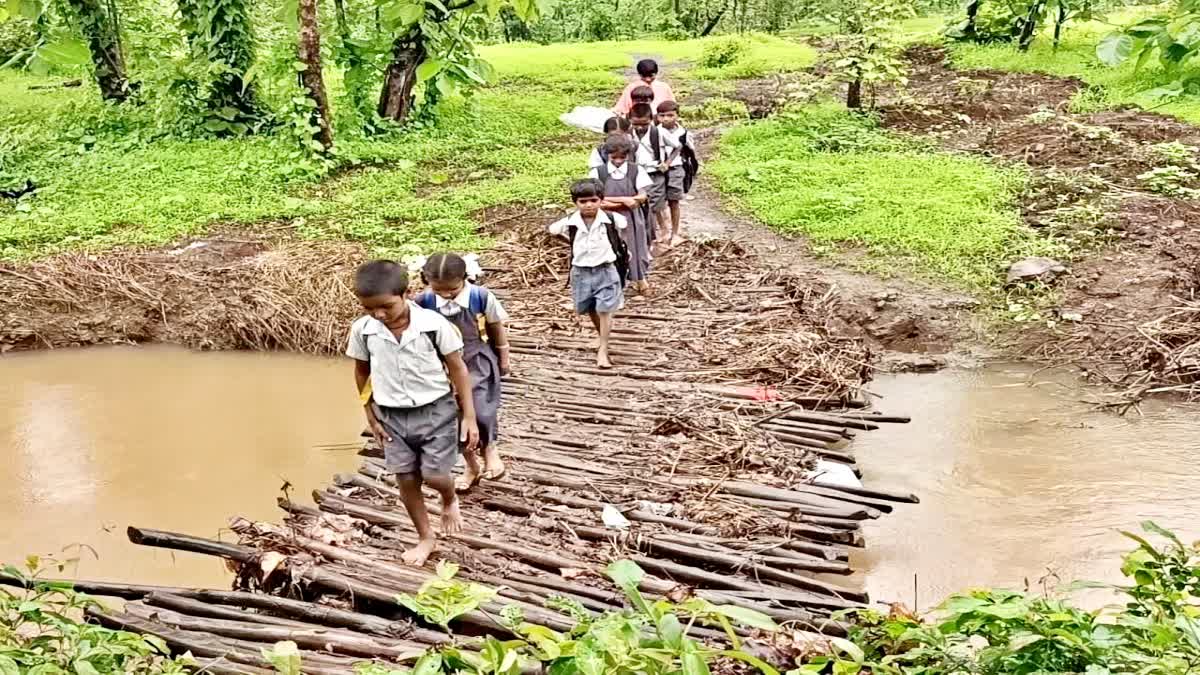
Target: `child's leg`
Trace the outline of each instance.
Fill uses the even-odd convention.
[[[609,355],[609,339],[611,328],[612,313],[603,312],[592,312],[593,320],[599,334],[599,346],[597,354],[597,366],[601,368],[611,368],[612,364]]]
[[[673,243],[680,233],[681,214],[680,203],[677,199],[668,202],[670,213],[671,223],[670,240]]]
[[[423,565],[435,548],[436,538],[429,524],[428,515],[421,488],[421,479],[420,474],[397,474],[397,483],[400,493],[401,500],[413,524],[418,536],[418,544],[402,554],[402,559],[405,564],[416,566]]]
[[[465,468],[462,477],[457,481],[455,486],[458,491],[464,492],[469,490],[477,484],[482,474],[477,452],[468,452],[464,451],[463,456]]]
[[[435,543],[435,536],[430,527],[426,508],[421,490],[420,462],[418,453],[410,444],[415,431],[419,431],[423,408],[403,409],[378,406],[376,412],[377,419],[390,437],[384,448],[386,469],[395,475],[401,501],[413,524],[419,540],[417,545],[402,554],[402,560],[407,564],[421,566],[433,550]]]
[[[421,451],[421,475],[425,483],[439,494],[442,504],[442,530],[445,535],[461,532],[463,524],[453,478],[452,471],[460,450],[460,426],[458,405],[452,395],[448,395],[421,408],[423,415],[421,422],[421,435],[424,440]]]

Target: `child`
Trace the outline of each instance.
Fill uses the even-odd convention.
[[[428,258],[421,273],[429,289],[418,297],[417,304],[423,308],[437,311],[458,329],[464,343],[462,357],[471,375],[475,416],[479,431],[479,445],[484,457],[484,471],[480,471],[475,453],[464,453],[466,467],[462,481],[457,485],[458,490],[465,491],[475,486],[481,478],[492,480],[502,478],[507,470],[495,446],[497,435],[497,415],[501,400],[501,376],[509,374],[509,347],[504,323],[508,316],[498,299],[485,288],[472,284],[467,278],[467,262],[454,253],[439,253]]]
[[[640,86],[649,86],[653,92],[652,109],[656,108],[657,104],[667,100],[675,100],[675,96],[667,83],[658,79],[659,69],[658,64],[653,59],[644,59],[637,63],[636,68],[639,79],[629,83],[619,98],[613,109],[616,114],[624,116],[629,114],[633,104],[631,95],[633,90]]]
[[[669,208],[671,224],[670,236],[667,240],[669,246],[674,245],[680,237],[680,223],[681,219],[680,202],[690,187],[690,177],[694,176],[698,163],[686,130],[679,123],[679,108],[675,101],[665,101],[657,107],[660,131],[663,137],[670,137],[675,140],[681,150],[671,161],[667,176],[665,197]]]
[[[577,208],[575,213],[550,225],[550,233],[568,238],[572,245],[571,289],[576,312],[589,315],[599,335],[599,345],[596,362],[598,367],[607,369],[613,367],[609,355],[609,339],[612,315],[623,306],[623,282],[619,268],[622,256],[629,255],[620,239],[627,226],[626,218],[619,214],[607,212],[601,208],[605,202],[605,194],[601,183],[594,179],[584,179],[574,183],[571,188],[571,197]],[[621,147],[620,162],[625,163],[627,148]],[[615,135],[611,137],[628,144],[628,139]],[[625,197],[623,203],[633,203],[632,199]]]
[[[648,192],[650,207],[655,222],[651,226],[657,225],[658,239],[669,241],[670,235],[666,195],[666,188],[670,164],[678,158],[681,150],[678,142],[672,135],[662,133],[654,123],[654,113],[648,104],[640,103],[633,106],[630,113],[633,139],[638,143],[638,164],[642,166],[650,177],[653,183]]]
[[[406,564],[421,566],[437,545],[421,492],[422,481],[437,491],[442,501],[442,529],[447,534],[462,530],[462,521],[451,472],[462,440],[467,451],[473,451],[479,440],[469,372],[462,356],[463,342],[454,327],[438,313],[424,309],[406,300],[408,281],[406,267],[392,261],[376,260],[360,265],[355,276],[355,292],[366,314],[352,324],[346,354],[355,360],[355,378],[371,432],[384,451],[386,466],[395,475],[402,500],[420,540],[401,557]],[[451,394],[451,384],[459,402],[457,407]]]
[[[628,118],[615,116],[607,119],[603,126],[603,131],[605,135],[605,142],[601,142],[592,152],[589,158],[588,166],[589,170],[602,166],[607,163],[608,159],[605,149],[605,143],[610,135],[617,133],[629,136],[631,130],[631,126]]]
[[[606,152],[609,158],[605,165],[591,170],[590,177],[599,180],[604,198],[600,206],[607,211],[623,215],[628,225],[621,233],[629,252],[628,273],[626,280],[633,283],[635,290],[645,295],[649,294],[648,278],[652,257],[650,249],[652,232],[647,210],[648,190],[653,187],[653,182],[644,169],[637,164],[635,157],[638,145],[627,136],[613,135],[606,141]]]

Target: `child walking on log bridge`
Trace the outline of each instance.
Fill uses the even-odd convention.
[[[436,538],[431,528],[421,488],[423,482],[438,492],[442,501],[442,526],[444,533],[457,533],[463,528],[452,472],[462,440],[466,452],[474,451],[479,437],[470,376],[462,354],[463,342],[456,329],[438,312],[427,310],[407,300],[408,280],[405,267],[393,261],[377,260],[360,265],[355,276],[355,292],[366,314],[352,324],[346,354],[355,360],[355,378],[370,430],[383,450],[388,471],[395,475],[401,498],[419,537],[417,545],[402,555],[404,563],[422,566],[436,547]],[[450,386],[459,399],[456,407]]]
[[[429,257],[422,270],[423,279],[429,288],[417,298],[417,304],[426,309],[437,311],[459,330],[463,340],[463,359],[471,375],[475,416],[479,431],[479,446],[484,456],[484,466],[482,472],[475,452],[464,452],[466,468],[456,488],[460,491],[470,490],[482,479],[495,480],[505,476],[506,468],[496,447],[498,432],[498,412],[501,402],[501,376],[510,372],[509,349],[505,325],[508,316],[497,297],[485,288],[474,284],[468,279],[467,264],[463,258],[453,253],[439,253]]]
[[[637,146],[634,140],[625,135],[614,134],[609,136],[605,144],[605,150],[608,157],[606,164],[592,169],[589,176],[599,181],[602,200],[600,207],[606,211],[623,216],[627,226],[620,233],[629,253],[627,276],[622,281],[630,281],[638,292],[649,294],[648,279],[652,257],[650,248],[652,227],[647,210],[648,190],[653,187],[653,182],[645,170],[636,161]]]
[[[628,251],[623,242],[621,232],[627,229],[626,219],[620,214],[607,212],[601,208],[605,194],[600,182],[593,179],[579,180],[571,186],[571,197],[578,210],[569,216],[549,225],[550,234],[566,237],[572,244],[570,277],[573,300],[577,313],[589,315],[599,335],[597,365],[602,368],[612,368],[609,354],[609,340],[612,316],[623,304],[623,289],[628,257]]]

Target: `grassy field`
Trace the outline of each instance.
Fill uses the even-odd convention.
[[[999,267],[1020,251],[1034,251],[1039,246],[1027,233],[1013,204],[1023,176],[979,158],[935,152],[875,129],[869,120],[849,115],[835,107],[816,107],[731,131],[722,138],[719,160],[710,167],[721,189],[761,221],[785,233],[803,234],[818,248],[862,248],[868,255],[858,263],[872,270],[891,273],[908,272],[951,281],[978,290],[994,285]]]
[[[232,140],[175,137],[160,131],[150,108],[111,108],[99,103],[92,89],[29,88],[60,81],[0,69],[0,184],[18,184],[31,177],[41,188],[35,198],[0,202],[0,258],[21,259],[71,248],[100,248],[122,244],[158,245],[220,225],[248,226],[289,224],[303,236],[345,238],[366,242],[383,253],[402,254],[439,248],[480,248],[471,213],[499,204],[562,202],[567,181],[585,171],[586,143],[595,138],[564,126],[557,117],[577,104],[609,105],[624,82],[620,72],[640,56],[654,56],[669,64],[663,75],[683,92],[701,85],[719,88],[729,79],[807,67],[815,56],[810,47],[779,39],[751,36],[749,52],[738,62],[720,70],[695,66],[708,40],[502,46],[483,49],[497,70],[497,81],[470,100],[445,103],[435,126],[370,138],[343,134],[338,151],[351,162],[346,171],[318,183],[294,177],[283,158],[290,149],[289,140],[270,136]]]

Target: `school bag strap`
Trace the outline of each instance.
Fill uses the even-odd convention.
[[[661,140],[659,130],[657,125],[651,124],[649,133],[652,149],[656,163],[661,163],[663,160],[661,149]]]
[[[607,158],[604,164],[596,168],[597,174],[597,179],[601,182],[602,186],[606,184],[610,176],[609,172],[607,168]]]
[[[425,331],[422,333],[429,340],[438,359],[445,368],[446,365],[446,357],[440,350],[437,339],[437,333],[436,329],[431,331]]]
[[[469,308],[473,315],[479,316],[485,314],[489,297],[489,291],[486,289],[477,285],[472,285],[470,289],[469,300]]]
[[[424,309],[436,311],[436,297],[432,290],[426,290],[419,295],[417,299],[417,305]]]

